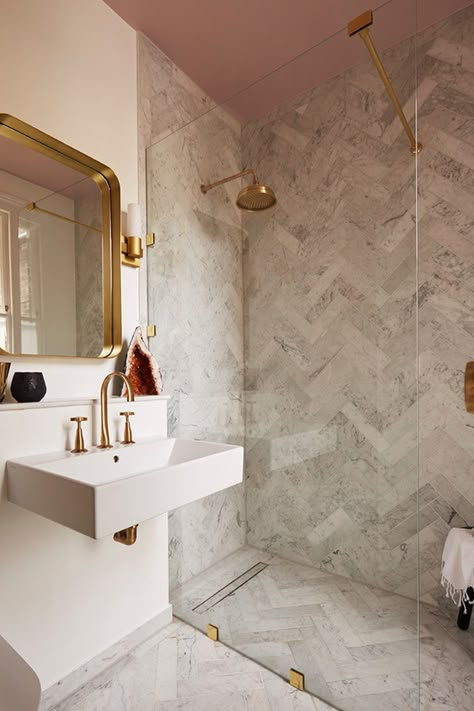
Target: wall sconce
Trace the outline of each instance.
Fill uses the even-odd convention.
[[[127,221],[127,228],[128,236],[121,235],[121,262],[122,264],[136,268],[140,267],[140,261],[143,256],[142,238],[139,236],[141,229],[140,205],[131,202],[128,206]],[[146,246],[149,247],[155,245],[155,237],[154,233],[146,234]]]

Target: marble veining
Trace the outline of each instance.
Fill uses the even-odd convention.
[[[331,707],[307,694],[295,690],[276,675],[266,671],[258,665],[219,643],[214,643],[201,633],[178,621],[159,631],[136,646],[129,654],[114,662],[72,694],[53,704],[42,703],[41,711],[221,711],[225,709],[229,711],[331,711]]]
[[[417,36],[384,53],[384,61],[409,118],[414,117],[415,67],[417,62],[418,129],[424,148],[419,157],[419,256],[417,273],[415,215],[416,211],[415,162],[372,63],[358,66],[261,119],[242,128],[243,164],[252,164],[276,190],[279,204],[270,214],[244,215],[245,366],[248,542],[267,551],[415,598],[418,574],[418,501],[420,508],[420,573],[422,600],[444,604],[438,578],[442,547],[450,526],[474,526],[473,448],[468,428],[473,425],[463,406],[463,368],[474,352],[471,309],[473,298],[473,234],[474,138],[472,104],[474,94],[473,51],[474,10],[472,6]],[[419,357],[416,342],[416,318],[419,322]],[[421,441],[418,473],[418,426]]]
[[[174,591],[173,602],[175,613],[203,631],[209,622],[219,627],[221,641],[285,677],[292,666],[304,672],[307,690],[343,711],[440,711],[446,708],[470,711],[474,689],[474,646],[472,634],[460,632],[455,623],[457,611],[453,605],[445,612],[434,606],[422,605],[420,611],[416,601],[367,584],[350,580],[246,546]],[[196,606],[258,561],[265,563],[264,569],[231,594],[221,599],[209,609]]]
[[[241,170],[240,160],[241,140],[239,124],[221,108],[212,109],[213,103],[149,41],[139,36],[141,83],[142,145],[146,146],[148,228],[157,234],[157,247],[148,252],[148,302],[150,322],[157,324],[157,337],[150,340],[150,346],[162,369],[165,393],[171,395],[169,410],[169,435],[242,444],[244,435],[243,408],[243,296],[241,216],[225,189],[204,197],[199,185]],[[172,586],[190,578],[245,543],[246,516],[243,484],[170,513],[169,521],[170,582]]]

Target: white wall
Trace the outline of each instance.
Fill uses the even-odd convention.
[[[72,416],[87,416],[84,431],[86,446],[97,439],[97,422],[92,401],[79,401],[68,405],[53,407],[26,407],[6,405],[0,415],[0,489],[2,496],[0,507],[0,633],[37,673],[45,689],[168,607],[167,541],[168,531],[167,514],[139,524],[137,544],[129,548],[116,543],[109,537],[96,541],[8,502],[6,498],[5,461],[16,456],[70,449],[74,436]],[[155,435],[166,436],[166,400],[157,397],[152,403],[135,401],[134,438]],[[113,405],[110,412],[111,432],[115,434],[121,402]],[[4,710],[0,697],[0,709]]]
[[[137,201],[137,122],[136,33],[101,0],[2,0],[0,30],[0,113],[10,113],[110,166],[118,175],[122,191],[122,210],[130,202]],[[41,369],[44,373],[49,397],[96,395],[103,377],[113,366],[112,361],[72,363],[64,361],[49,360],[45,361],[21,361],[21,370]],[[124,337],[129,336],[138,322],[138,270],[122,269],[123,323]],[[74,379],[70,375],[74,366]]]
[[[18,649],[39,675],[44,688],[163,609],[167,601],[167,525],[158,518],[141,528],[140,544],[129,549],[107,540],[97,543],[5,502],[5,490],[0,505],[0,595],[8,588],[8,596],[0,599],[0,633]],[[0,30],[0,111],[12,114],[105,163],[117,172],[122,188],[122,207],[137,199],[137,140],[136,33],[100,0],[2,0]],[[113,361],[85,361],[53,359],[13,360],[18,370],[42,369],[48,386],[48,398],[97,396],[102,378],[114,367]],[[51,419],[45,437],[37,437],[32,419],[15,419],[0,407],[0,480],[5,456],[17,456],[36,449],[65,448],[64,430],[65,412],[60,421]],[[138,270],[122,269],[122,293],[125,338],[130,335],[138,319]]]

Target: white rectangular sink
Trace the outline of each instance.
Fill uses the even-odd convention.
[[[95,448],[85,454],[60,453],[32,456],[9,460],[6,465],[8,498],[13,503],[96,539],[103,537],[241,482],[243,473],[243,448],[238,446],[184,439],[152,439],[129,445],[117,445],[110,449],[103,450]]]

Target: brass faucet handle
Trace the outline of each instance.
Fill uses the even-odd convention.
[[[120,412],[120,415],[125,417],[125,422],[124,435],[123,439],[121,443],[124,444],[132,444],[134,443],[129,417],[135,415],[135,413],[131,411]]]
[[[75,437],[75,443],[74,448],[70,451],[73,453],[83,453],[88,451],[85,447],[81,423],[87,421],[87,417],[79,416],[70,418],[70,422],[77,422],[77,427]]]

